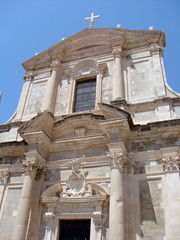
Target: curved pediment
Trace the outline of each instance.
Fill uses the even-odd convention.
[[[60,139],[73,138],[91,136],[101,134],[103,134],[102,133],[99,127],[98,122],[99,120],[103,120],[105,119],[103,115],[101,115],[90,113],[83,113],[79,114],[75,114],[68,116],[63,117],[63,119],[59,121],[56,122],[54,128],[53,133],[52,135],[54,140],[56,139]]]
[[[83,189],[80,193],[80,191],[75,194],[76,192],[76,183],[72,184],[73,185],[73,189],[70,188],[68,183],[68,191],[66,186],[63,186],[59,183],[58,183],[51,186],[44,191],[41,196],[42,200],[42,202],[48,202],[56,200],[61,198],[66,199],[73,198],[83,198],[99,196],[109,196],[109,189],[106,189],[95,183],[89,183],[87,188],[89,189],[87,190]],[[78,178],[78,183],[77,188],[79,191],[79,181],[81,181],[81,179],[79,180]],[[83,196],[83,192],[84,190],[84,194]],[[74,181],[76,181],[75,178]],[[71,181],[73,181],[72,179]]]

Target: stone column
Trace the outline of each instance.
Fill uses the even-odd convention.
[[[124,240],[124,209],[123,188],[123,168],[126,162],[126,159],[123,152],[110,152],[107,156],[109,157],[111,166],[111,186],[110,199],[109,220],[109,224],[110,238],[114,240]]]
[[[56,95],[57,91],[57,85],[58,87],[57,80],[58,73],[60,70],[60,63],[57,59],[55,62],[54,60],[50,66],[52,71],[51,76],[48,80],[46,88],[45,97],[44,105],[42,110],[45,111],[53,112],[54,111]]]
[[[113,85],[113,99],[120,98],[120,99],[124,99],[124,82],[123,78],[122,61],[122,48],[118,48],[113,50],[114,62]]]
[[[23,164],[25,168],[25,174],[23,186],[19,202],[18,210],[13,232],[12,236],[12,240],[25,240],[27,232],[27,229],[31,207],[31,203],[32,193],[35,177],[37,173],[39,170],[44,168],[43,164],[36,159],[31,158],[24,161],[23,160]]]

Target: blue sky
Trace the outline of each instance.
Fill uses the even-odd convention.
[[[95,27],[100,28],[116,28],[116,24],[121,24],[122,28],[141,30],[148,30],[149,26],[154,26],[154,30],[163,30],[166,34],[166,42],[167,46],[164,52],[164,58],[167,80],[171,88],[180,93],[180,76],[179,78],[180,63],[179,59],[180,53],[180,0],[93,0],[89,1],[75,0],[0,0],[0,89],[2,92],[2,97],[0,105],[0,123],[4,123],[12,116],[16,109],[23,84],[23,77],[24,73],[21,63],[33,56],[38,52],[44,51],[50,46],[60,41],[64,37],[68,37],[88,27],[89,23],[83,19],[89,17],[92,12],[102,17],[95,21]]]

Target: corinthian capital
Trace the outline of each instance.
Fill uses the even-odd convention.
[[[109,152],[107,155],[110,160],[111,169],[112,168],[118,168],[122,170],[123,170],[124,167],[127,166],[128,163],[127,158],[124,152],[123,151],[121,152]]]
[[[113,53],[114,58],[120,58],[122,55],[122,47],[117,48],[113,49],[112,53]]]
[[[27,159],[23,161],[23,165],[25,169],[25,174],[31,175],[35,177],[36,177],[37,173],[38,175],[40,171],[44,172],[45,171],[45,167],[43,163],[40,161],[36,159]]]
[[[174,171],[179,171],[180,163],[180,157],[176,156],[172,156],[174,157],[166,157],[162,159],[163,169],[165,171],[172,171],[176,170]]]
[[[156,44],[154,44],[150,46],[149,49],[151,55],[161,54],[162,56],[163,52],[163,47],[160,46]]]
[[[7,170],[0,170],[0,182],[5,184],[5,182],[6,184],[9,176],[9,171]]]
[[[50,66],[50,67],[52,71],[56,71],[59,70],[60,63],[57,59],[57,61],[53,61]]]
[[[30,71],[28,72],[23,76],[24,80],[30,81],[30,79],[31,81],[34,75],[33,71]]]

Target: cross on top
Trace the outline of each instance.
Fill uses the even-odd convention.
[[[84,19],[86,20],[90,20],[90,28],[93,28],[94,26],[94,19],[100,18],[100,15],[94,16],[94,13],[91,13],[91,17],[88,17]]]

